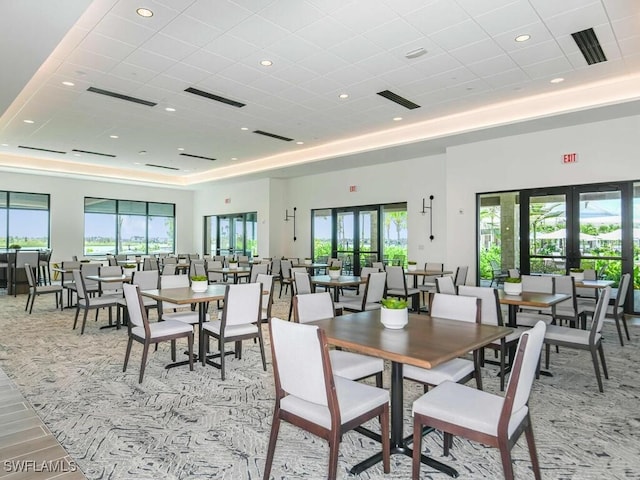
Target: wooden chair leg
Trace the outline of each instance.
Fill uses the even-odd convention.
[[[131,337],[129,337],[126,350],[123,367],[123,372],[126,372],[126,370],[128,363],[132,346],[133,340]]]
[[[531,460],[533,473],[536,480],[541,480],[541,476],[540,467],[538,459],[533,430],[530,419],[527,426],[525,429],[525,434],[527,442]]]
[[[626,316],[624,313],[621,316],[621,320],[624,328],[627,340],[630,341],[630,337],[627,323]]]
[[[194,360],[193,349],[194,337],[193,333],[190,333],[187,337],[188,345],[189,363],[190,367],[190,371],[193,371],[194,367]]]
[[[603,386],[599,368],[597,354],[595,349],[590,349],[591,354],[595,372],[596,378],[600,392],[603,393]]]
[[[604,355],[603,346],[602,348],[602,343],[599,344],[598,350],[602,366],[605,379],[609,379],[608,372]]]
[[[265,371],[267,370],[266,363],[266,358],[265,354],[264,341],[261,334],[260,336],[259,334],[258,339],[260,347],[263,370]]]
[[[500,454],[503,467],[504,475],[505,480],[514,480],[513,467],[509,448],[506,441],[502,444],[501,442],[500,449]]]
[[[85,329],[87,317],[88,315],[88,309],[85,308],[84,311],[83,320],[81,328],[81,335],[83,334]],[[97,315],[97,311],[96,309],[96,313]]]
[[[79,307],[77,307],[76,310],[74,321],[73,328],[71,329],[75,329],[76,328],[79,315]]]
[[[143,345],[143,350],[141,364],[139,378],[139,383],[142,383],[148,354],[149,346],[149,344],[146,340]]]
[[[619,317],[616,313],[616,315],[614,315],[614,319],[621,346],[624,346],[624,344],[622,332],[621,330]]]
[[[219,347],[218,349],[220,354],[221,380],[225,380],[225,356],[224,347],[225,345],[221,336],[219,339]]]
[[[383,409],[382,413],[379,417],[379,421],[381,426],[382,445],[383,453],[383,473],[390,473],[390,448],[389,415],[389,408],[387,404]]]
[[[336,431],[331,433],[329,440],[329,455],[328,480],[335,480],[337,476],[337,464],[339,452],[340,436],[340,432]]]
[[[422,441],[422,423],[420,415],[414,415],[413,434],[413,444],[412,467],[412,480],[419,480],[420,474],[421,459]]]
[[[270,473],[272,466],[274,454],[278,436],[280,423],[279,410],[276,406],[273,417],[267,453],[263,475],[263,480],[268,480],[270,476]]]

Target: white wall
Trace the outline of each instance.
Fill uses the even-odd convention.
[[[522,135],[507,137],[449,148],[447,154],[446,187],[449,249],[445,260],[448,265],[466,264],[470,266],[469,279],[475,279],[476,230],[475,211],[476,193],[550,186],[557,186],[640,179],[640,116],[624,118]],[[574,164],[562,164],[562,153],[578,153],[578,161]]]
[[[74,255],[82,256],[84,244],[84,197],[92,197],[172,203],[176,204],[176,252],[191,252],[200,251],[194,246],[193,235],[194,231],[192,211],[193,192],[167,188],[160,188],[76,179],[69,179],[61,177],[0,172],[0,190],[50,194],[50,243],[53,250],[52,261],[69,260]]]

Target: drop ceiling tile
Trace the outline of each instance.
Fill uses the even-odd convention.
[[[423,76],[422,73],[411,66],[404,66],[381,74],[379,77],[383,79],[390,85],[393,91],[393,86],[399,86],[412,83]]]
[[[369,57],[356,63],[356,65],[366,70],[373,75],[377,75],[385,72],[391,70],[403,67],[407,65],[407,60],[402,60],[390,54],[383,52],[371,57]]]
[[[260,48],[265,48],[278,41],[283,39],[291,33],[285,29],[278,26],[270,21],[257,16],[252,16],[243,21],[239,24],[228,31],[227,33],[243,40]]]
[[[510,52],[511,57],[518,65],[523,66],[529,65],[564,56],[564,53],[556,41],[551,40],[551,41],[544,42],[533,46]]]
[[[196,51],[192,54],[185,58],[181,63],[204,70],[210,74],[214,74],[232,65],[234,62],[227,58],[207,51],[202,49]]]
[[[502,55],[504,52],[492,39],[486,39],[481,41],[456,49],[450,51],[449,53],[463,64],[473,63],[486,58],[493,58]]]
[[[467,68],[480,77],[486,77],[495,75],[502,72],[513,70],[518,68],[517,64],[506,54],[502,54],[495,57],[485,59],[478,62],[467,64]]]
[[[520,1],[510,3],[486,13],[477,15],[474,20],[490,35],[496,35],[502,33],[506,30],[513,30],[539,21],[539,16],[528,2]]]
[[[270,4],[260,11],[260,14],[274,23],[292,32],[294,32],[312,23],[325,14],[308,2],[301,0],[278,0]]]
[[[143,44],[143,49],[177,60],[181,60],[193,53],[199,48],[194,45],[189,44],[160,33],[159,33]]]
[[[331,73],[331,79],[336,82],[346,87],[358,83],[369,77],[369,73],[365,70],[356,65],[348,65]]]
[[[473,21],[469,19],[440,30],[430,35],[429,38],[444,50],[452,50],[490,39],[486,32]]]
[[[319,75],[317,73],[305,68],[295,64],[292,64],[279,72],[279,77],[287,80],[294,85],[298,85],[304,82],[309,81],[317,77]]]
[[[262,90],[267,96],[276,94],[292,86],[291,83],[269,75],[264,75],[256,78],[251,84],[251,87]]]
[[[140,67],[126,62],[121,62],[111,70],[110,74],[123,78],[131,79],[135,81],[144,83],[147,82],[156,76],[158,72]]]
[[[637,0],[603,0],[604,6],[608,17],[613,21],[633,16],[637,16],[639,12],[638,9],[638,4]]]
[[[337,70],[348,65],[348,63],[335,55],[325,51],[320,51],[320,52],[300,60],[298,64],[303,67],[312,70],[320,75],[324,75],[334,70]]]
[[[202,47],[206,45],[222,34],[222,30],[218,28],[212,27],[191,17],[185,16],[178,16],[162,30],[162,33],[176,39],[195,46]]]
[[[236,82],[240,82],[245,84],[249,84],[257,78],[263,74],[259,69],[245,65],[241,63],[236,63],[218,73],[220,76],[228,78]]]
[[[608,22],[604,9],[600,3],[594,3],[575,10],[548,18],[545,23],[552,34],[556,36],[577,32]]]
[[[327,51],[331,52],[347,62],[354,63],[375,55],[381,52],[380,47],[363,37],[358,35],[350,38],[347,40],[331,47]]]
[[[448,53],[443,53],[439,55],[431,56],[421,61],[413,63],[413,67],[420,71],[425,75],[430,76],[453,70],[460,67],[462,64],[458,60]]]
[[[380,48],[387,49],[392,46],[418,41],[424,38],[424,34],[412,26],[402,18],[397,18],[382,24],[377,27],[364,32],[362,35],[370,41],[378,45]]]
[[[269,46],[268,50],[276,55],[285,59],[291,62],[296,62],[304,58],[314,54],[320,52],[319,48],[313,44],[295,35],[291,35],[280,40]]]
[[[175,65],[166,70],[163,74],[167,76],[172,77],[191,84],[195,84],[201,81],[210,75],[209,73],[201,69],[182,63],[176,63]]]
[[[215,4],[209,0],[198,0],[182,13],[213,27],[226,31],[234,27],[253,14],[250,10],[244,8],[229,0],[216,0]]]
[[[192,85],[190,81],[183,80],[164,74],[160,74],[149,81],[142,89],[143,91],[148,88],[151,93],[153,91],[157,99],[153,101],[164,101],[169,95],[184,91],[184,89]],[[153,90],[154,87],[161,90]],[[162,94],[162,96],[158,95]]]
[[[623,55],[632,57],[636,56],[639,51],[640,53],[640,35],[638,36],[625,38],[619,42],[620,49]]]
[[[75,71],[89,71],[106,73],[116,66],[118,62],[117,60],[101,55],[81,49],[77,49],[67,57],[67,62],[77,65],[78,67]]]
[[[136,9],[140,6],[133,2],[124,2],[120,1],[116,2],[113,8],[109,11],[109,15],[115,15],[128,20],[138,25],[155,30],[160,30],[175,18],[180,12],[173,8],[157,3],[152,0],[147,0],[144,7],[148,8],[153,11],[153,17],[142,17],[136,13]]]
[[[138,49],[131,53],[125,60],[126,63],[160,73],[171,67],[175,63],[175,60],[143,49]]]
[[[426,35],[430,35],[448,26],[457,24],[469,18],[466,12],[449,0],[437,0],[431,4],[413,12],[405,19],[411,24],[420,31]]]
[[[567,73],[572,71],[573,67],[566,57],[562,56],[543,61],[538,63],[527,65],[523,65],[522,68],[531,78],[543,78],[548,77],[549,80],[558,76],[563,76]]]
[[[545,24],[540,21],[524,26],[517,29],[508,31],[492,36],[493,40],[503,49],[507,52],[518,51],[553,39]],[[531,38],[525,42],[516,42],[515,39],[518,35],[528,34]]]
[[[140,24],[114,14],[109,14],[100,21],[93,31],[106,36],[110,36],[117,32],[117,39],[134,46],[139,46],[155,34],[155,30]]]
[[[280,96],[285,98],[289,101],[298,104],[311,98],[314,98],[319,101],[322,99],[319,96],[307,89],[300,87],[294,84],[288,88],[280,92]]]
[[[457,4],[471,16],[477,16],[493,10],[501,8],[514,2],[514,1],[518,2],[521,0],[455,0]]]
[[[640,25],[640,11],[638,14],[634,16],[628,17],[618,20],[612,22],[612,27],[616,38],[620,40],[631,37],[637,36],[639,30],[638,26]]]
[[[365,32],[379,25],[397,18],[398,14],[383,3],[377,0],[356,0],[345,4],[345,6],[333,12],[332,16],[343,25],[354,32]]]
[[[509,86],[517,86],[525,83],[529,81],[529,78],[523,70],[519,68],[503,71],[494,75],[488,76],[483,76],[484,81],[493,88],[501,88]]]
[[[425,7],[433,3],[438,0],[405,0],[401,1],[393,0],[382,0],[382,3],[386,4],[390,8],[399,14],[399,15],[404,16],[414,11]]]
[[[578,10],[586,6],[590,6],[594,4],[600,4],[600,0],[566,0],[562,1],[536,0],[529,0],[529,2],[536,11],[542,18],[546,19],[569,12]]]
[[[131,45],[103,35],[91,32],[85,38],[80,45],[79,48],[120,61],[125,58],[134,51],[135,47]]]
[[[352,37],[356,36],[356,33],[341,25],[334,19],[330,17],[324,17],[296,32],[298,36],[324,49],[329,48],[343,42]]]
[[[241,60],[256,51],[256,46],[242,40],[231,35],[225,34],[212,41],[202,49],[217,54],[235,61]]]
[[[307,0],[310,4],[314,6],[318,9],[326,14],[330,14],[335,11],[343,7],[347,3],[348,3],[354,0]]]
[[[320,76],[311,80],[300,85],[301,87],[314,92],[318,95],[328,94],[329,93],[340,90],[343,87],[339,83],[334,81],[329,78]]]

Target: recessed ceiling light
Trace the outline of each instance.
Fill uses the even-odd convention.
[[[523,35],[518,35],[515,39],[516,42],[523,42],[527,41],[532,37],[528,34],[521,34]]]
[[[246,131],[248,130],[248,127],[241,127],[241,130]]]
[[[272,66],[273,62],[265,59],[265,60],[260,61],[260,64],[265,67]]]
[[[74,156],[79,157],[81,157],[81,154],[79,153],[74,153]]]
[[[73,82],[67,81],[63,81],[62,84],[66,86],[74,86],[75,84]]]
[[[138,8],[136,11],[137,14],[142,17],[148,18],[153,16],[154,14],[152,10],[145,8]]]
[[[5,147],[10,146],[8,144],[4,143],[2,143],[1,146]]]
[[[405,54],[405,58],[411,59],[420,57],[420,56],[424,55],[428,52],[425,48],[421,47],[410,51]]]
[[[178,147],[177,150],[179,151],[183,151],[186,150],[182,147]]]
[[[346,93],[343,93],[339,95],[340,100],[341,99],[345,99],[349,97],[350,96]]]
[[[563,82],[565,79],[561,77],[558,77],[551,80],[550,79],[550,83],[555,84]]]
[[[32,120],[23,120],[24,123],[31,124],[36,123]]]
[[[175,108],[171,107],[166,107],[165,110],[169,112],[175,112],[176,110]]]
[[[238,160],[238,158],[236,157],[232,157],[231,160],[234,161]]]
[[[298,145],[302,145],[305,143],[302,141],[297,141],[296,144]]]
[[[141,165],[141,162],[134,162],[134,165]]]
[[[191,170],[189,169],[185,169],[182,171],[186,172],[190,172]]]
[[[110,138],[114,139],[118,139],[120,137],[117,135],[110,135]]]
[[[399,121],[403,120],[403,117],[395,117],[394,116],[393,121]]]

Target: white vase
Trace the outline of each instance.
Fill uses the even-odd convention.
[[[310,265],[312,264],[312,260],[310,259],[305,259],[304,262],[305,265]]]
[[[237,269],[238,267],[238,263],[229,263],[229,267],[227,268],[232,269]]]
[[[192,281],[191,288],[193,292],[201,293],[206,291],[208,287],[208,281],[204,280],[205,281]]]
[[[136,268],[123,268],[123,274],[126,276],[131,277],[136,270]]]
[[[381,307],[381,311],[380,318],[381,322],[386,328],[393,329],[400,329],[404,327],[408,322],[408,308],[400,309],[388,309],[384,307]]]
[[[584,279],[584,272],[570,272],[570,276],[574,277],[574,280],[577,282],[583,281]]]
[[[415,264],[408,264],[407,269],[409,271],[416,271],[417,269],[417,265]]]
[[[522,292],[522,284],[520,283],[515,283],[505,282],[503,287],[505,294],[510,295],[520,295]]]
[[[332,279],[336,279],[340,277],[341,271],[339,270],[328,270],[328,274]]]

